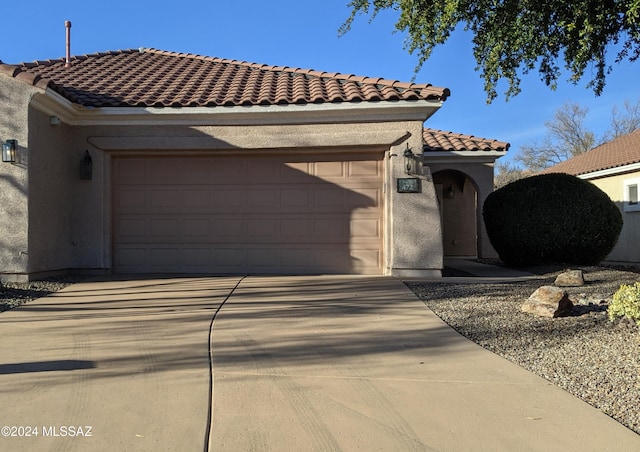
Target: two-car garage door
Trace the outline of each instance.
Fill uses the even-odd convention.
[[[381,274],[383,267],[383,172],[382,155],[378,153],[335,154],[321,158],[316,155],[247,155],[120,157],[113,158],[113,269],[119,273],[296,274],[327,273],[360,274]]]

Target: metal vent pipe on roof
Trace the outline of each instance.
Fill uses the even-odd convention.
[[[71,22],[67,20],[66,22],[65,20],[66,36],[66,50],[65,67],[71,67],[70,56],[70,42],[71,34],[70,29],[71,31]]]

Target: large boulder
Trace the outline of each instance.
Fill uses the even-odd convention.
[[[539,316],[553,318],[570,316],[573,308],[573,304],[565,290],[555,286],[542,286],[535,291],[525,302],[520,309],[524,312],[529,313]]]

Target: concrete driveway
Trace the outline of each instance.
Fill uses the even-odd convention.
[[[275,451],[526,450],[565,451],[640,450],[640,437],[593,408],[542,379],[464,339],[430,312],[400,281],[385,278],[315,277],[266,277],[170,278],[79,283],[55,294],[0,315],[2,350],[0,357],[0,393],[2,408],[0,450],[28,451]]]

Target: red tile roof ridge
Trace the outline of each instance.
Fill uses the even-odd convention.
[[[139,49],[126,49],[128,50],[109,51],[80,55],[74,55],[69,58],[72,65],[74,61],[83,61],[87,59],[110,55],[126,54],[127,53],[139,52]],[[60,58],[43,60],[35,60],[31,62],[24,62],[14,65],[19,68],[23,68],[27,69],[39,66],[50,66],[59,63],[64,63],[66,60],[65,56]]]
[[[66,57],[60,57],[62,58],[43,60],[37,60],[30,62],[24,62],[16,64],[10,64],[0,63],[0,72],[22,81],[28,84],[45,89],[49,86],[51,80],[39,74],[29,73],[29,69],[35,68],[41,66],[53,66],[53,65],[66,62]],[[122,53],[130,53],[134,50],[121,50],[119,51],[113,51],[101,52],[70,57],[71,65],[75,61],[82,61],[91,58]]]

